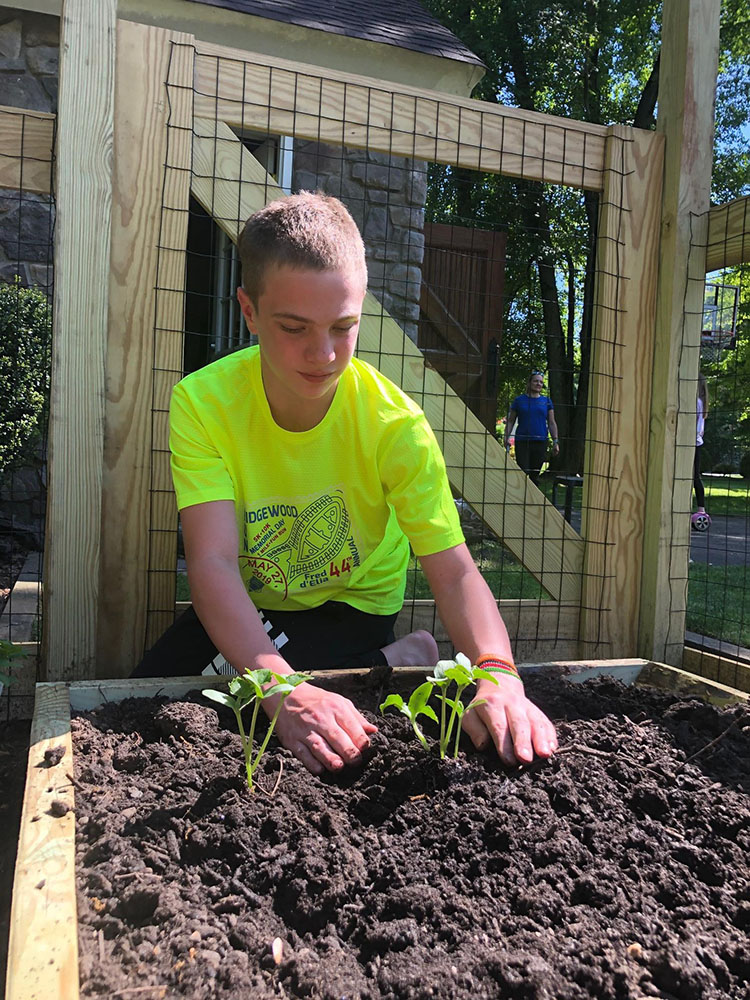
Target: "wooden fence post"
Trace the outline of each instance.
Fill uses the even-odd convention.
[[[705,265],[713,147],[714,108],[719,46],[719,0],[664,0],[657,130],[666,138],[656,335],[654,347],[651,415],[638,652],[644,657],[680,666],[684,646],[690,530],[692,471],[696,438],[696,400],[705,279]]]
[[[101,499],[111,208],[116,0],[64,0],[61,18],[60,71],[57,150],[54,329],[50,409],[48,489],[44,581],[43,669],[50,680],[93,678],[95,665],[100,544]]]

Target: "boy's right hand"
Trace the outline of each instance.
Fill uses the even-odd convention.
[[[346,765],[359,763],[362,751],[370,745],[370,735],[377,731],[377,727],[365,719],[349,700],[340,695],[320,689],[311,684],[302,684],[287,697],[277,720],[275,732],[280,742],[298,758],[311,773],[320,775],[324,770],[337,771]]]

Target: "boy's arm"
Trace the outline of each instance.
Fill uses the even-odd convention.
[[[473,663],[483,654],[493,654],[513,662],[510,640],[491,591],[477,569],[465,543],[419,559],[434,595],[440,617],[456,649],[464,653]],[[522,682],[510,676],[495,674],[499,684],[479,681],[477,697],[486,700],[486,704],[473,709],[464,716],[464,728],[477,748],[483,748],[493,741],[499,755],[507,763],[530,762],[536,754],[543,757],[551,756],[558,746],[553,725],[540,710],[526,698]]]
[[[230,501],[213,501],[184,508],[180,513],[192,601],[199,619],[218,649],[237,670],[265,668],[279,674],[289,674],[293,670],[275,648],[267,634],[256,608],[246,592],[238,567],[238,541],[234,503]],[[276,733],[280,741],[313,773],[340,769],[344,764],[357,762],[363,749],[369,745],[369,734],[377,731],[347,699],[304,683],[288,696],[276,723]],[[261,705],[271,716],[279,703],[277,697],[265,699]]]
[[[549,408],[547,418],[549,430],[553,440],[553,454],[558,455],[559,451],[558,429],[553,408]]]

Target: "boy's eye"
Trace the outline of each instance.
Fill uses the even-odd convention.
[[[283,332],[291,334],[298,334],[303,332],[304,328],[302,327],[290,327],[280,323],[280,327]]]

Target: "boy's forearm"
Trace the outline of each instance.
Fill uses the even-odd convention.
[[[513,654],[507,630],[498,610],[496,601],[479,572],[455,580],[445,592],[435,596],[439,615],[455,648],[465,654],[474,663],[479,656],[491,653],[513,662]]]

